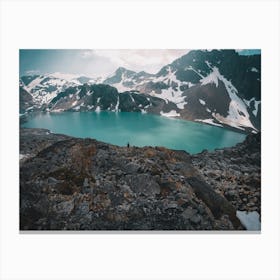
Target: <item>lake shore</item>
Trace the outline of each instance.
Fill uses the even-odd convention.
[[[199,154],[191,155],[183,151],[170,150],[162,147],[121,147],[104,143],[93,139],[81,139],[59,134],[54,134],[45,129],[30,129],[20,128],[20,230],[245,230],[244,224],[236,216],[236,211],[260,212],[260,135],[249,135],[244,142],[233,147],[210,152],[205,151]]]

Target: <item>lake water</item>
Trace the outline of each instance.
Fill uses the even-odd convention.
[[[50,130],[55,133],[67,134],[72,136],[85,138],[87,137],[96,139],[105,142],[122,146],[127,145],[128,141],[131,145],[138,146],[162,146],[173,149],[184,150],[190,153],[195,153],[200,152],[204,149],[213,150],[216,148],[230,147],[244,140],[246,136],[242,134],[221,128],[197,123],[154,115],[128,112],[121,112],[117,113],[111,112],[65,112],[61,113],[43,113],[34,115],[29,117],[27,122],[21,125],[22,127],[37,128],[45,128]]]

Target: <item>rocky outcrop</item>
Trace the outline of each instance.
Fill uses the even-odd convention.
[[[244,142],[236,145],[235,147],[217,150],[213,152],[203,151],[203,152],[192,156],[192,162],[199,172],[204,181],[208,183],[216,192],[223,196],[237,209],[244,211],[254,211],[261,212],[261,134],[256,135],[252,134],[247,136]]]
[[[212,153],[204,152],[197,155],[191,155],[183,151],[170,150],[162,147],[120,147],[104,143],[91,139],[83,139],[54,134],[44,129],[20,129],[20,152],[23,157],[20,161],[20,230],[223,230],[244,229],[234,214],[237,209],[241,210],[247,208],[260,210],[260,200],[252,197],[252,193],[256,194],[260,176],[258,146],[258,136],[250,136],[243,144],[230,149],[219,150]],[[243,176],[236,177],[234,164],[247,169],[248,174],[242,171]],[[220,155],[215,162],[215,153]],[[230,190],[234,192],[233,196],[228,195]],[[254,200],[254,206],[247,205]],[[242,158],[237,157],[242,152]],[[250,188],[249,193],[245,186]]]
[[[32,96],[22,87],[19,87],[20,97],[19,104],[20,102],[20,114],[24,114],[29,108],[33,108],[33,104],[34,105]]]

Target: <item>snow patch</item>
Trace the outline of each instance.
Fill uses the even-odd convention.
[[[202,86],[203,85],[214,83],[218,88],[218,84],[219,76],[220,76],[219,71],[217,67],[213,67],[212,71],[209,75],[205,77],[200,80]]]
[[[154,93],[154,97],[155,96],[164,100],[165,100],[166,104],[170,101],[176,104],[176,106],[180,109],[184,109],[184,107],[187,103],[185,100],[185,96],[182,96],[182,92],[177,90],[178,91],[174,91],[170,86],[168,89],[163,89],[161,92],[161,94],[158,94]]]
[[[251,212],[243,211],[236,211],[236,215],[237,217],[240,221],[243,226],[248,230],[257,231],[261,230],[260,216],[259,213],[255,211]]]
[[[119,110],[119,94],[118,97],[117,103],[115,109],[116,112],[120,111]]]
[[[206,103],[204,100],[200,99],[199,98],[199,102],[204,106]]]
[[[52,112],[57,112],[55,113],[59,112],[63,112],[65,110],[61,109],[53,109]]]
[[[209,124],[216,126],[223,127],[221,124],[215,123],[213,119],[195,119],[195,121],[200,122],[206,123]]]
[[[135,101],[131,94],[129,95],[133,103],[135,103]]]
[[[28,154],[19,154],[19,160],[21,160],[28,157]]]
[[[249,107],[250,107],[250,104],[253,98],[250,100],[243,99],[244,103]]]
[[[262,101],[258,101],[254,100],[254,106],[255,108],[252,112],[256,117],[258,113],[258,107],[261,102]]]
[[[122,92],[129,91],[132,89],[130,88],[129,88],[123,85],[121,81],[120,83],[114,84],[111,85],[117,89],[119,93]]]
[[[193,68],[192,66],[189,66],[184,69],[185,70],[192,70],[194,72],[202,78],[204,78],[204,76]]]
[[[181,115],[174,110],[172,110],[169,112],[164,113],[163,111],[160,111],[160,115],[167,117],[176,117]]]
[[[253,72],[257,72],[258,74],[259,70],[254,67],[253,66],[250,70]]]

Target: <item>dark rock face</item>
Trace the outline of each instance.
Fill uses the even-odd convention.
[[[193,120],[201,118],[203,119],[212,118],[212,113],[219,112],[222,116],[226,117],[228,113],[228,108],[231,101],[226,91],[225,86],[221,82],[217,88],[214,84],[208,84],[204,86],[195,86],[187,90],[184,94],[186,97],[187,104],[181,113],[184,118]],[[206,104],[201,104],[198,100],[203,100]]]
[[[198,168],[201,177],[218,193],[224,196],[236,209],[244,211],[254,211],[261,212],[261,134],[255,135],[248,135],[244,142],[231,148],[227,148],[213,152],[203,152],[193,156],[193,165]]]
[[[144,112],[156,114],[160,114],[160,111],[167,112],[171,110],[179,110],[173,102],[167,102],[157,97],[154,97],[134,91],[127,91],[120,93],[113,87],[104,84],[92,85],[85,84],[81,86],[70,87],[53,98],[46,109],[53,111],[61,110],[64,111],[100,111],[139,112]]]
[[[21,87],[19,88],[20,94],[20,112],[21,114],[25,113],[28,109],[34,105],[32,96],[23,88]]]
[[[258,136],[249,137],[243,144],[230,149],[215,152],[225,154],[225,161],[220,168],[215,163],[215,170],[211,169],[202,158],[215,160],[211,153],[205,153],[193,156],[183,151],[175,151],[159,147],[129,148],[110,145],[91,139],[82,139],[49,133],[46,129],[20,129],[20,153],[25,156],[20,162],[20,230],[221,230],[244,229],[234,215],[235,210],[245,207],[245,202],[233,199],[239,192],[230,194],[226,184],[211,184],[224,170],[231,170],[228,165],[239,165],[237,154],[244,153],[240,164],[246,165],[250,176],[236,178],[232,181],[228,180],[234,187],[229,190],[235,190],[240,182],[256,189],[261,170],[257,168],[259,163]],[[260,210],[259,199],[250,209],[256,206]],[[249,202],[255,200],[250,196],[246,196]],[[250,149],[246,152],[247,145]],[[219,162],[221,157],[216,157]]]

